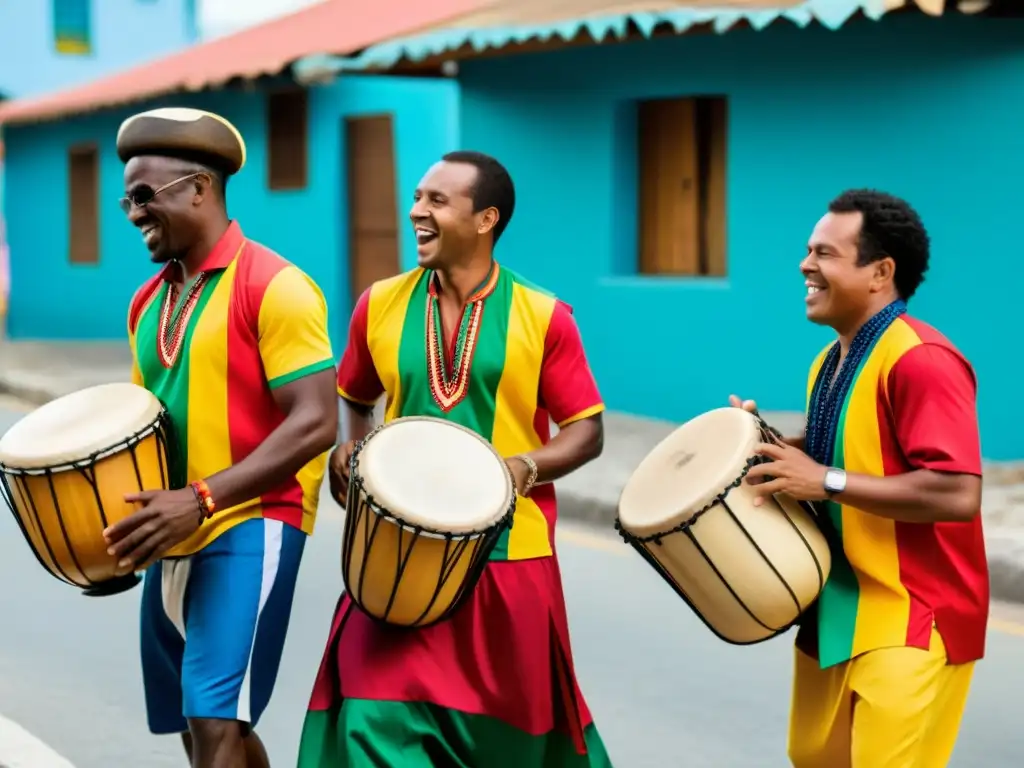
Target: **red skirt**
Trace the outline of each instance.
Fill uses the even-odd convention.
[[[528,560],[490,562],[468,600],[450,619],[425,629],[413,630],[387,627],[371,620],[344,594],[338,606],[309,707],[311,713],[335,709],[346,699],[426,703],[464,713],[496,718],[521,731],[537,736],[559,732],[570,738],[577,754],[586,755],[591,715],[576,679],[560,572],[556,556]]]

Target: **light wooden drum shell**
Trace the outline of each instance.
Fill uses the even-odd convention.
[[[450,617],[463,603],[475,586],[503,532],[512,524],[516,495],[510,473],[500,455],[479,435],[461,426],[433,417],[404,417],[380,426],[355,448],[351,461],[342,556],[343,580],[353,602],[369,616],[390,626],[424,628]]]
[[[622,536],[652,565],[717,636],[733,644],[751,644],[767,640],[789,629],[820,594],[831,568],[830,548],[811,507],[779,493],[755,507],[755,488],[742,481],[750,467],[764,460],[753,452],[757,443],[773,441],[770,428],[757,416],[737,408],[721,408],[705,413],[682,425],[652,450],[629,479],[620,498],[616,526]]]
[[[103,530],[136,512],[137,507],[124,501],[124,495],[145,490],[167,490],[169,482],[168,461],[169,424],[166,411],[156,397],[143,388],[127,383],[115,383],[84,389],[45,404],[19,421],[0,440],[0,488],[27,542],[43,568],[63,582],[80,587],[89,595],[110,595],[130,589],[140,581],[134,573],[118,575],[116,559],[108,554]]]

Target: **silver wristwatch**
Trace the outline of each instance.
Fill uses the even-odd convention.
[[[827,494],[831,496],[841,493],[846,489],[847,477],[845,470],[837,468],[829,468],[826,472],[824,482],[824,488]]]

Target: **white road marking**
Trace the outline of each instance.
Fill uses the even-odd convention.
[[[0,768],[74,768],[73,764],[16,723],[0,716]]]

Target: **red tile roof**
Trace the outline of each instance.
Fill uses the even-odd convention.
[[[183,91],[197,91],[222,85],[236,77],[250,78],[277,74],[298,59],[315,54],[346,55],[392,38],[416,33],[423,29],[439,25],[486,6],[488,0],[442,0],[437,5],[416,0],[325,0],[317,4],[272,21],[202,44],[81,86],[41,96],[0,103],[0,123],[8,124],[38,122]]]

